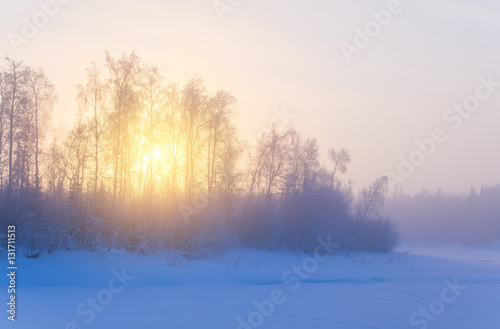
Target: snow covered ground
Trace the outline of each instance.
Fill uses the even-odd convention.
[[[340,253],[333,254],[328,260],[283,251],[271,252],[252,250],[231,251],[208,259],[185,262],[163,253],[145,256],[116,251],[95,253],[75,252],[44,256],[38,259],[18,259],[17,322],[7,321],[6,302],[0,322],[0,328],[38,329],[113,328],[135,329],[176,328],[236,329],[261,328],[313,329],[318,328],[359,328],[384,329],[407,328],[463,328],[500,329],[500,248],[469,248],[447,245],[409,245],[401,248],[403,252],[385,255],[365,253],[352,254],[347,257]],[[4,275],[0,281],[3,301],[7,301],[8,278]]]

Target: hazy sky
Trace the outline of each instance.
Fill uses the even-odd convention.
[[[323,153],[329,148],[347,148],[352,152],[353,162],[347,174],[361,188],[388,171],[398,174],[401,156],[406,159],[417,149],[414,141],[429,138],[435,129],[442,129],[441,134],[447,137],[403,183],[403,191],[413,193],[424,188],[465,191],[472,185],[500,184],[500,86],[492,87],[489,97],[483,97],[489,89],[479,86],[479,77],[500,81],[500,2],[492,0],[468,0],[401,1],[397,11],[368,45],[353,56],[349,65],[341,50],[340,43],[354,44],[355,28],[376,27],[370,12],[386,9],[391,1],[359,0],[243,0],[221,19],[214,8],[212,0],[147,0],[143,1],[121,0],[65,0],[56,14],[16,53],[9,39],[9,33],[22,35],[23,16],[32,22],[34,14],[44,24],[39,2],[34,0],[0,0],[0,51],[33,66],[42,66],[56,87],[60,98],[54,116],[54,124],[72,122],[76,110],[75,85],[83,81],[85,68],[93,60],[103,65],[105,49],[115,56],[134,51],[149,64],[157,64],[169,79],[181,82],[193,74],[201,75],[212,89],[224,88],[233,92],[238,99],[240,137],[250,139],[269,126],[274,110],[286,111],[296,116],[289,121],[306,136],[317,136]],[[458,114],[446,111],[455,104],[461,104],[466,98],[477,108],[458,124]],[[475,105],[473,97],[477,88],[481,88],[481,101]],[[442,118],[447,112],[448,122]]]

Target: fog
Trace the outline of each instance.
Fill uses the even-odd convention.
[[[0,276],[4,309],[0,328],[32,329],[37,328],[231,328],[238,329],[267,328],[463,328],[498,329],[500,321],[499,297],[500,231],[500,2],[496,0],[111,0],[0,0],[0,249],[7,275]]]
[[[467,245],[487,245],[500,240],[500,223],[499,219],[500,209],[500,185],[492,187],[483,187],[477,191],[473,187],[468,193],[460,194],[445,193],[441,191],[433,192],[424,191],[414,196],[396,194],[386,202],[385,214],[397,224],[402,240],[406,243],[421,242],[444,243],[457,243]]]

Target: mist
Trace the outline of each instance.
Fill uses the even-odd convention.
[[[457,328],[499,329],[500,319],[500,170],[500,1],[488,0],[144,0],[0,0],[0,264],[5,269],[0,278],[0,327],[21,329],[198,328],[262,329]]]
[[[383,213],[393,220],[397,225],[402,238],[405,242],[450,243],[456,243],[471,246],[489,245],[500,240],[500,223],[499,219],[500,209],[500,185],[494,186],[484,186],[477,191],[472,187],[468,193],[448,193],[441,191],[432,192],[424,191],[413,196],[394,193],[393,197],[388,199]]]

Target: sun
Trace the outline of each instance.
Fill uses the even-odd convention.
[[[144,152],[142,157],[137,163],[137,167],[142,167],[142,169],[147,170],[147,167],[153,162],[155,167],[157,168],[158,166],[158,162],[162,162],[161,161],[167,152],[159,146],[156,145],[151,148],[149,148]]]
[[[161,148],[155,147],[154,146],[152,154],[154,158],[154,159],[158,159],[162,157],[163,155],[163,150],[159,149]]]

